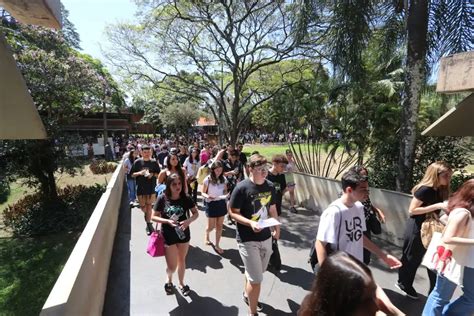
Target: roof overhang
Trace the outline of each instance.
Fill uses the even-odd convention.
[[[61,11],[60,0],[0,0],[0,6],[4,8],[8,12],[17,20],[22,23],[42,26],[51,28],[60,29],[62,24],[61,17]]]
[[[23,78],[16,64],[9,46],[3,36],[0,32],[0,139],[44,139],[47,135],[41,119],[39,115]]]
[[[435,122],[422,132],[422,135],[433,136],[474,136],[474,92],[457,105],[451,109]]]

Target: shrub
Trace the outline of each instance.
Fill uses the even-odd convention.
[[[93,160],[89,167],[93,174],[105,174],[110,173],[115,171],[116,165],[112,163],[110,163],[105,160]]]
[[[40,193],[28,195],[16,203],[8,207],[4,212],[4,221],[6,226],[10,227],[16,236],[26,236],[41,235],[58,232],[73,231],[82,231],[97,203],[101,195],[105,190],[105,186],[96,184],[95,186],[87,187],[81,185],[77,186],[68,186],[63,189],[58,189],[58,200],[50,201],[45,201]]]
[[[8,197],[10,194],[10,187],[8,181],[5,179],[0,177],[0,203],[3,203],[7,201]]]

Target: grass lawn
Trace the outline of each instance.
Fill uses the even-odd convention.
[[[251,144],[246,144],[243,149],[243,152],[248,156],[250,156],[252,152],[257,151],[262,155],[267,158],[268,161],[271,161],[273,155],[280,154],[285,154],[286,149],[290,148],[289,147],[288,145],[275,145],[271,144],[265,145],[259,144],[249,145]]]
[[[38,315],[48,295],[51,290],[80,234],[62,234],[43,237],[31,238],[0,238],[0,315]]]

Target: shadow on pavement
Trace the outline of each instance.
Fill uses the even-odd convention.
[[[109,271],[107,287],[104,304],[103,315],[130,315],[130,257],[131,217],[127,190],[125,189],[122,194],[122,198],[117,227],[111,259]]]
[[[303,269],[295,267],[292,267],[282,264],[280,272],[275,273],[275,271],[271,270],[267,270],[280,279],[281,282],[286,283],[303,288],[305,290],[309,291],[312,283],[315,276],[314,274]]]
[[[187,258],[192,258],[192,260],[188,259],[186,261],[186,268],[201,271],[199,272],[207,273],[207,268],[216,269],[222,269],[223,265],[221,262],[222,258],[218,255],[213,254],[207,251],[205,251],[198,247],[190,246],[188,253]]]
[[[265,315],[277,316],[296,315],[299,308],[300,308],[300,304],[297,303],[292,300],[288,299],[287,298],[288,305],[291,311],[291,312],[288,313],[278,309],[276,309],[269,305],[264,303],[262,303],[263,309],[262,313],[267,314]]]
[[[222,255],[222,257],[228,260],[234,266],[239,269],[241,273],[244,273],[244,269],[242,261],[238,250],[234,249],[226,249]]]
[[[421,315],[424,306],[426,301],[427,297],[419,293],[419,300],[414,300],[409,298],[397,292],[387,288],[383,288],[383,289],[393,304],[407,315]]]
[[[218,301],[210,297],[201,297],[195,292],[191,290],[189,296],[190,302],[179,293],[176,293],[176,298],[178,302],[179,306],[169,312],[169,315],[175,316],[184,315],[191,315],[195,316],[202,315],[222,315],[237,316],[239,313],[238,307],[234,306],[224,306]]]

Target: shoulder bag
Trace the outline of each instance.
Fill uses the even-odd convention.
[[[150,256],[155,257],[160,257],[165,255],[165,241],[160,229],[159,228],[157,223],[155,231],[150,235],[150,237],[147,248],[147,252]]]
[[[441,233],[443,230],[445,226],[439,219],[437,214],[433,212],[432,212],[428,214],[427,214],[425,219],[421,226],[420,234],[423,245],[427,249],[430,244],[430,242],[434,233],[436,232]]]

